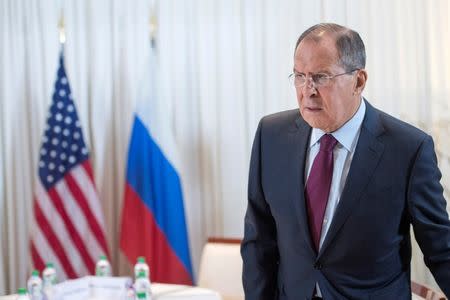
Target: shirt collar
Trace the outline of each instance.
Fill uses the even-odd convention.
[[[365,103],[362,98],[360,105],[357,111],[350,120],[337,130],[331,133],[336,140],[345,148],[350,152],[353,151],[355,145],[354,144],[365,115],[366,107]],[[316,128],[312,128],[310,140],[310,148],[315,145],[326,132],[320,129]]]

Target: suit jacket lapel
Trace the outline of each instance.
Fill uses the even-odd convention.
[[[303,119],[299,118],[296,121],[296,129],[289,133],[289,142],[291,145],[290,149],[294,149],[289,158],[293,163],[293,167],[291,170],[295,172],[292,176],[293,180],[293,186],[295,190],[293,199],[293,204],[299,223],[301,234],[304,238],[307,245],[313,255],[316,255],[310,236],[304,193],[305,180],[304,176],[305,172],[305,164],[308,146],[309,146],[309,139],[311,132],[311,128]]]
[[[344,188],[342,192],[339,204],[334,215],[329,229],[318,255],[319,258],[329,246],[336,235],[352,211],[352,208],[356,206],[360,199],[361,195],[365,188],[369,183],[373,173],[381,157],[384,150],[384,145],[377,138],[384,130],[382,125],[379,120],[377,111],[366,101],[366,114],[362,125],[358,142]]]

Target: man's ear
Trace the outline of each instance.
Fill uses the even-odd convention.
[[[356,72],[358,72],[356,76],[356,83],[354,89],[354,94],[362,94],[363,91],[365,87],[368,77],[367,71],[365,69],[361,69]]]

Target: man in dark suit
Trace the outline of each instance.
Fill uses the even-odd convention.
[[[410,268],[411,253],[410,224],[424,255],[425,262],[446,295],[450,297],[450,226],[432,138],[423,132],[374,108],[361,95],[367,79],[364,44],[357,32],[336,24],[317,24],[301,34],[296,46],[292,79],[296,89],[299,109],[282,112],[267,116],[260,121],[254,141],[250,166],[247,212],[245,218],[245,232],[241,250],[243,261],[243,284],[247,300],[282,299],[411,299]]]

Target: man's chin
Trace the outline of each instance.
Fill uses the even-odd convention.
[[[304,108],[301,112],[301,115],[303,118],[310,126],[318,128],[317,126],[323,125],[323,123],[321,119],[323,118],[323,111],[313,111],[305,109]]]
[[[311,120],[310,118],[308,119],[305,118],[305,120],[308,124],[310,126],[314,128],[322,129],[322,127],[323,127],[321,123],[316,120]]]

